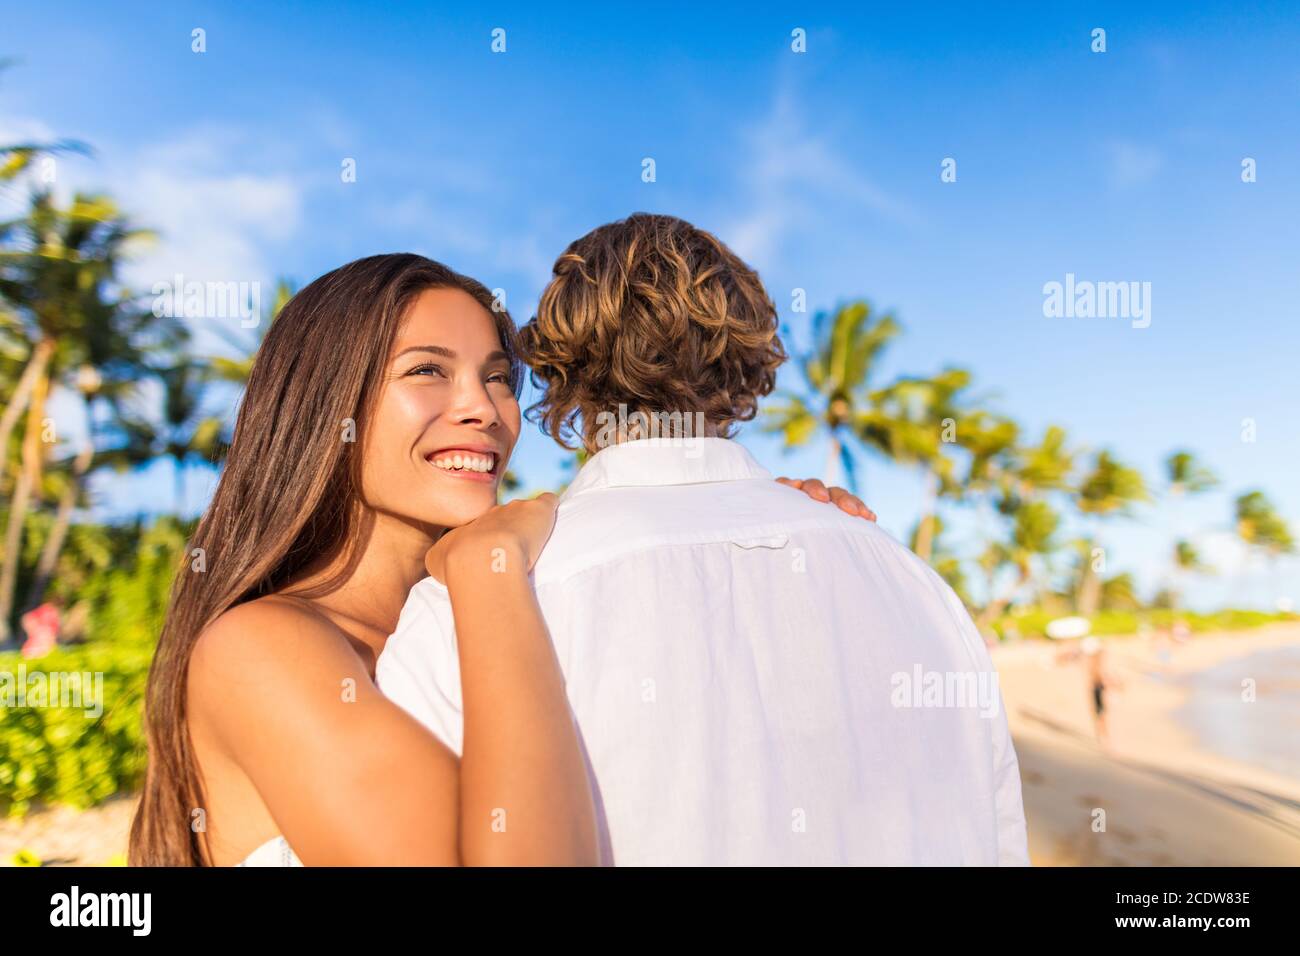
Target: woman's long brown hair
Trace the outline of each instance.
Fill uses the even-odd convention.
[[[512,384],[517,388],[521,377],[515,360],[513,324],[484,285],[433,261],[413,254],[387,254],[356,260],[313,281],[287,303],[269,329],[255,359],[240,408],[232,442],[214,498],[198,526],[172,588],[170,604],[149,675],[145,711],[149,759],[142,797],[130,831],[129,864],[151,866],[201,866],[207,864],[206,827],[194,824],[206,802],[187,724],[187,675],[193,648],[200,633],[222,613],[237,605],[281,589],[308,566],[356,545],[360,529],[360,449],[395,336],[412,300],[425,289],[456,288],[470,294],[494,316],[506,352],[512,356]]]

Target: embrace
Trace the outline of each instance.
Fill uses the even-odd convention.
[[[180,569],[150,675],[146,705],[150,765],[130,837],[130,863],[149,866],[305,865],[1027,865],[1019,767],[1000,700],[898,699],[899,674],[997,688],[987,648],[957,596],[926,564],[880,529],[862,501],[814,480],[775,479],[731,436],[772,389],[784,355],[774,306],[756,273],[714,236],[675,217],[641,214],[596,228],[561,254],[532,320],[519,330],[483,284],[417,254],[378,255],[346,264],[304,287],[275,318],[257,355],[218,488],[188,547],[204,559]],[[521,427],[520,390],[527,371],[541,394],[529,414],[549,437],[587,456],[563,495],[496,503]]]

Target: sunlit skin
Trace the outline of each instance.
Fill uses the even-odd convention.
[[[344,555],[328,555],[283,592],[233,607],[203,632],[195,647],[189,673],[189,729],[205,785],[204,819],[215,865],[235,864],[260,844],[282,834],[307,865],[591,864],[596,858],[594,812],[560,670],[526,575],[552,528],[557,500],[553,494],[495,509],[501,477],[519,435],[521,418],[492,316],[467,293],[440,288],[417,296],[393,346],[374,414],[362,437],[362,505],[373,519],[350,572],[339,587],[321,596],[310,591],[344,566]],[[457,623],[466,724],[463,761],[374,687],[374,665],[413,585],[431,571],[450,586]],[[832,501],[847,512],[875,519],[856,497],[817,481],[781,480],[820,500]],[[512,807],[509,835],[492,834],[486,825],[495,807]],[[438,468],[453,461],[459,453],[463,470]],[[483,560],[498,547],[505,563]]]

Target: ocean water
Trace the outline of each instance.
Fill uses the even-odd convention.
[[[1258,652],[1227,661],[1201,672],[1184,677],[1178,682],[1189,691],[1188,700],[1175,713],[1175,717],[1191,730],[1208,749],[1222,756],[1249,763],[1300,779],[1300,645]],[[1252,703],[1243,700],[1243,681],[1253,679],[1255,699]]]

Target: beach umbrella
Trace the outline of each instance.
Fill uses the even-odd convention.
[[[1084,637],[1090,632],[1090,623],[1087,618],[1080,616],[1070,616],[1052,620],[1046,627],[1046,633],[1049,638],[1060,640]]]

